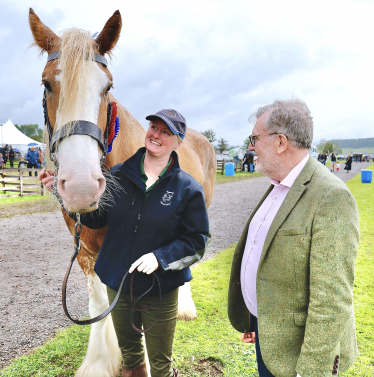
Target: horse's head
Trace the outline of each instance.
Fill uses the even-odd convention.
[[[107,126],[109,101],[108,93],[112,85],[112,77],[102,57],[113,49],[117,42],[120,34],[122,23],[120,12],[116,11],[110,18],[97,38],[93,39],[88,32],[77,29],[71,29],[64,32],[60,38],[43,23],[30,7],[29,18],[30,27],[35,41],[35,45],[39,46],[42,52],[47,52],[49,57],[42,75],[42,82],[45,88],[46,107],[54,143],[50,139],[49,148],[53,145],[56,161],[58,165],[58,183],[57,188],[67,210],[73,212],[87,212],[95,210],[98,206],[99,200],[104,192],[106,184],[101,168],[102,156],[106,153],[105,134]],[[87,132],[81,132],[85,128]]]

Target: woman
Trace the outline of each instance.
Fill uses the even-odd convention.
[[[145,118],[151,122],[145,137],[145,147],[141,148],[128,160],[111,168],[111,172],[123,189],[118,193],[112,193],[116,201],[108,206],[106,211],[95,211],[81,217],[82,224],[94,230],[108,225],[108,229],[95,266],[95,271],[107,288],[110,303],[114,300],[124,274],[138,272],[128,278],[124,288],[124,292],[112,313],[113,322],[122,354],[122,376],[140,377],[147,376],[142,339],[142,335],[133,328],[130,319],[130,280],[134,275],[133,292],[137,298],[152,287],[152,273],[156,271],[159,275],[162,288],[161,310],[160,315],[158,303],[148,310],[135,312],[134,324],[138,329],[151,327],[156,320],[156,324],[145,336],[152,377],[174,377],[179,375],[178,369],[172,368],[172,350],[178,307],[178,287],[191,280],[192,276],[189,267],[203,256],[210,237],[207,211],[202,187],[194,178],[179,168],[177,151],[186,133],[186,122],[183,116],[175,110],[162,110]],[[158,286],[154,286],[136,306],[145,308],[155,302],[158,296]],[[42,180],[46,185],[53,178],[43,171]]]
[[[331,155],[331,172],[334,172],[335,170],[336,158],[336,154],[335,156],[334,151]]]
[[[348,174],[351,169],[352,162],[352,158],[350,154],[349,153],[347,160],[345,164],[345,168],[343,169],[347,170],[347,172]]]

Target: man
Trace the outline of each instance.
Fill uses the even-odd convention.
[[[3,150],[2,154],[3,152],[4,165],[6,166],[9,155],[9,148],[7,143],[4,148],[4,146],[3,145]]]
[[[39,154],[37,150],[36,151],[34,147],[31,147],[28,151],[26,156],[27,166],[28,169],[34,168],[37,169],[38,165]],[[32,176],[32,174],[30,170],[29,172],[29,176]],[[35,176],[37,176],[37,171],[35,171]]]
[[[14,167],[15,151],[13,149],[11,145],[9,147],[9,154],[10,168],[14,168]]]
[[[353,303],[354,266],[359,238],[357,204],[345,184],[309,155],[313,134],[313,124],[309,110],[303,101],[296,100],[275,102],[259,109],[255,115],[256,121],[250,147],[258,156],[256,169],[271,178],[271,185],[251,215],[238,242],[233,259],[229,290],[228,314],[233,327],[242,333],[242,340],[248,343],[256,343],[257,360],[260,377],[327,377],[343,372],[352,365],[357,355]]]
[[[252,152],[247,151],[245,154],[243,161],[243,166],[242,170],[245,171],[245,165],[247,165],[248,172],[253,173],[254,169],[254,165],[253,161],[254,161],[253,157],[254,157]]]

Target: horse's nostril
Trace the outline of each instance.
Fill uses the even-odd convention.
[[[97,204],[97,202],[93,202],[90,206],[90,208],[95,207]]]

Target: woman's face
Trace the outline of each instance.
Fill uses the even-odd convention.
[[[154,154],[160,156],[170,156],[171,152],[176,149],[180,146],[180,142],[178,142],[177,135],[172,132],[168,126],[162,119],[156,119],[151,122],[150,126],[146,134],[145,141],[145,145],[146,149],[149,153]]]

